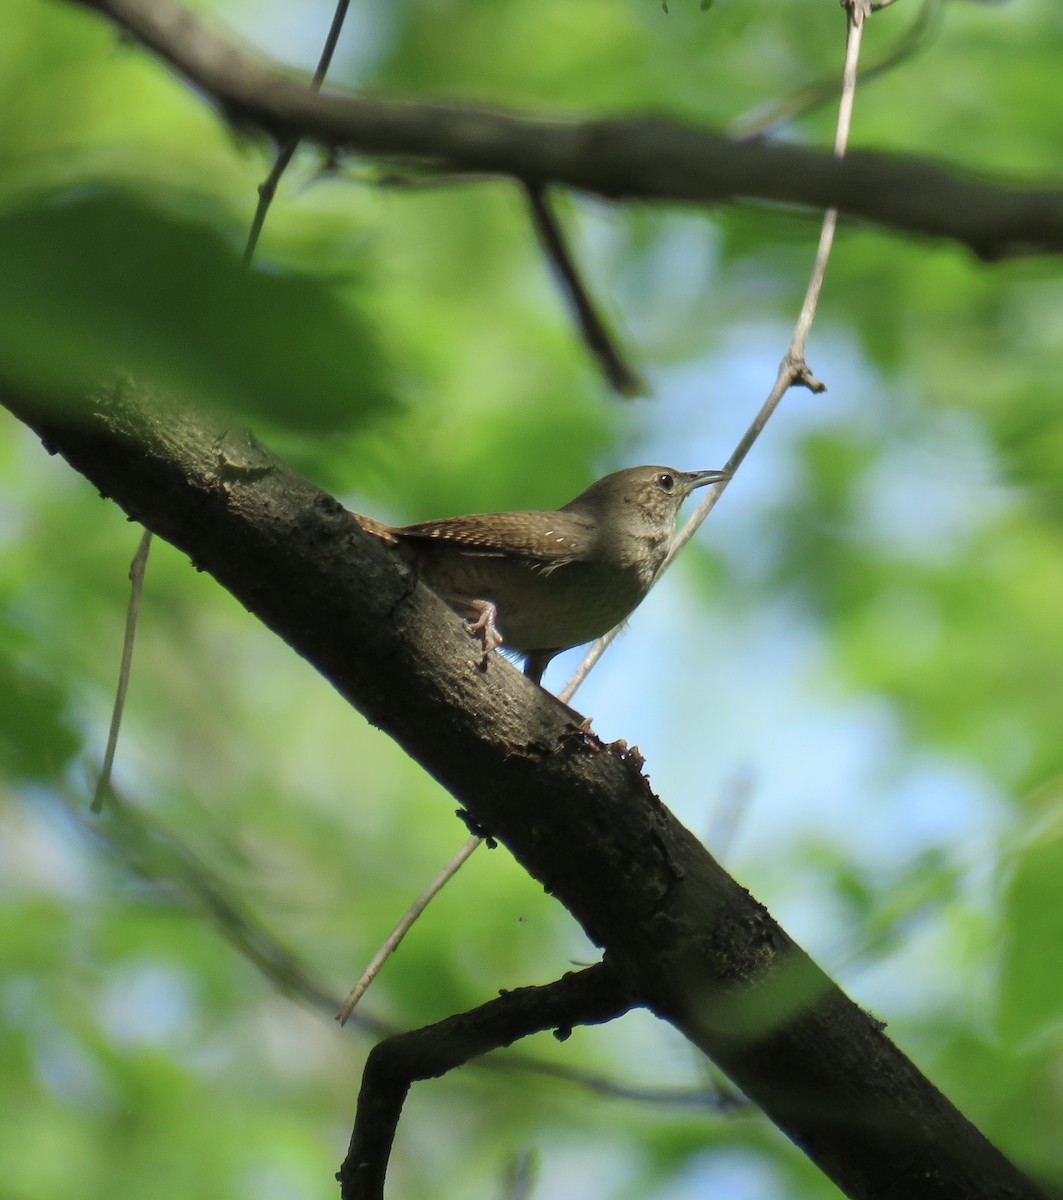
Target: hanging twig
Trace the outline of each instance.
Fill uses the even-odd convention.
[[[102,811],[105,797],[110,794],[113,765],[129,682],[139,609],[147,560],[152,539],[150,531],[144,530],[136,553],[131,563],[129,574],[131,584],[118,682],[104,758],[89,811],[97,814]]]
[[[418,897],[409,908],[376,953],[360,979],[348,995],[335,1017],[341,1025],[345,1024],[355,1006],[374,979],[385,961],[396,950],[406,933],[437,893],[456,872],[479,845],[483,839],[477,836],[469,839],[461,849]]]

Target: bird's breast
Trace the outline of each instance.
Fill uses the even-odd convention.
[[[648,586],[636,568],[583,562],[550,563],[451,553],[437,556],[422,556],[419,566],[421,578],[459,612],[469,616],[472,601],[492,601],[498,610],[497,624],[506,645],[517,651],[569,648],[595,639],[624,620],[642,599]]]

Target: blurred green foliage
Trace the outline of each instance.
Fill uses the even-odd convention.
[[[63,398],[84,392],[84,382],[120,369],[176,394],[222,406],[239,418],[269,421],[311,436],[342,432],[365,423],[382,402],[380,352],[366,322],[344,308],[334,286],[285,273],[241,270],[238,254],[206,222],[205,213],[194,222],[176,217],[123,190],[103,190],[31,197],[29,208],[0,215],[0,304],[7,316],[0,331],[0,354],[13,384],[32,384],[40,393]],[[347,304],[362,302],[358,279],[346,280]]]
[[[910,241],[843,221],[808,356],[830,392],[788,397],[657,610],[680,650],[625,669],[656,635],[649,612],[599,668],[624,715],[615,735],[659,747],[648,764],[666,802],[706,807],[751,744],[753,784],[804,801],[808,819],[742,809],[730,863],[990,1137],[1048,1180],[1063,1181],[1060,789],[1063,767],[1063,413],[1055,382],[1063,362],[1059,263],[980,264],[952,245]],[[75,1185],[85,1197],[333,1197],[370,1030],[332,1024],[323,997],[343,995],[408,902],[466,837],[451,800],[211,582],[165,545],[153,550],[116,781],[129,809],[91,822],[86,810],[110,712],[135,529],[10,419],[3,419],[0,453],[0,1145],[6,1193],[33,1200]],[[301,150],[270,215],[252,276],[234,267],[271,147],[226,125],[202,99],[86,10],[8,0],[0,55],[0,354],[5,375],[57,390],[102,366],[143,372],[232,411],[354,505],[393,520],[562,502],[602,471],[650,456],[693,467],[722,462],[770,384],[804,288],[817,234],[816,217],[749,204],[703,213],[562,199],[559,207],[590,282],[658,396],[633,405],[610,399],[567,320],[515,189],[505,182],[380,184],[376,165],[349,161],[327,173],[316,150]],[[578,114],[661,111],[720,127],[838,70],[843,28],[837,3],[791,4],[633,0],[375,0],[356,8],[333,75],[339,87]],[[540,1196],[818,1198],[838,1193],[757,1114],[624,1101],[500,1060],[415,1089],[395,1152],[392,1195],[495,1196],[510,1158],[537,1147]],[[940,4],[919,51],[859,90],[854,143],[936,155],[969,171],[1043,181],[1058,172],[1057,80],[1063,21],[1054,0],[1016,5]],[[481,850],[423,919],[363,1003],[390,1028],[427,1022],[595,957],[573,922],[499,851]],[[534,1039],[522,1052],[622,1082],[698,1089],[712,1076],[669,1032],[637,1013],[614,1027]],[[260,2],[197,4],[253,44],[308,70],[329,12]],[[870,21],[865,54],[884,57],[921,10],[897,3]],[[834,117],[826,105],[787,124],[783,136],[824,145]],[[827,788],[853,793],[845,818],[815,817]]]

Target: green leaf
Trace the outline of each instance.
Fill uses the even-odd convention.
[[[94,189],[53,195],[34,205],[0,216],[0,311],[0,357],[8,377],[52,393],[77,394],[100,377],[120,372],[224,408],[243,418],[262,418],[302,433],[335,432],[361,426],[385,404],[380,353],[368,322],[327,283],[264,265],[245,271],[235,250],[215,227],[154,207],[127,191]]]

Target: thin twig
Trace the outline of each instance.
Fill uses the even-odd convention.
[[[96,783],[90,811],[98,815],[102,810],[105,797],[111,793],[111,779],[117,743],[129,682],[139,609],[147,560],[152,539],[150,531],[144,530],[138,548],[130,566],[129,577],[131,584],[118,682],[103,763]]]
[[[474,836],[467,841],[461,849],[423,891],[411,905],[374,956],[369,965],[336,1014],[336,1019],[341,1025],[345,1024],[359,1000],[368,988],[389,956],[395,951],[409,929],[438,892],[458,870],[484,839]]]
[[[544,184],[525,181],[524,188],[533,224],[545,255],[552,266],[571,307],[576,324],[587,347],[598,363],[610,385],[619,395],[634,396],[646,393],[646,384],[625,361],[596,308],[577,267],[560,225],[549,203]]]
[[[837,223],[837,210],[832,208],[825,212],[816,254],[806,292],[790,343],[780,365],[776,380],[762,406],[724,466],[730,478],[709,488],[704,499],[674,539],[658,576],[664,573],[707,517],[789,388],[799,384],[819,393],[826,386],[812,376],[805,362],[805,349],[814,318]],[[843,157],[849,136],[866,0],[849,0],[846,53],[834,147],[835,157]],[[619,632],[618,626],[596,641],[558,696],[564,703],[569,700]]]
[[[242,259],[243,265],[248,267],[253,258],[265,219],[274,197],[280,180],[292,160],[302,138],[296,135],[287,140],[280,148],[272,169],[258,189],[259,199],[249,232]],[[332,60],[349,5],[349,0],[337,0],[336,9],[315,71],[310,86],[315,92],[320,90]]]

